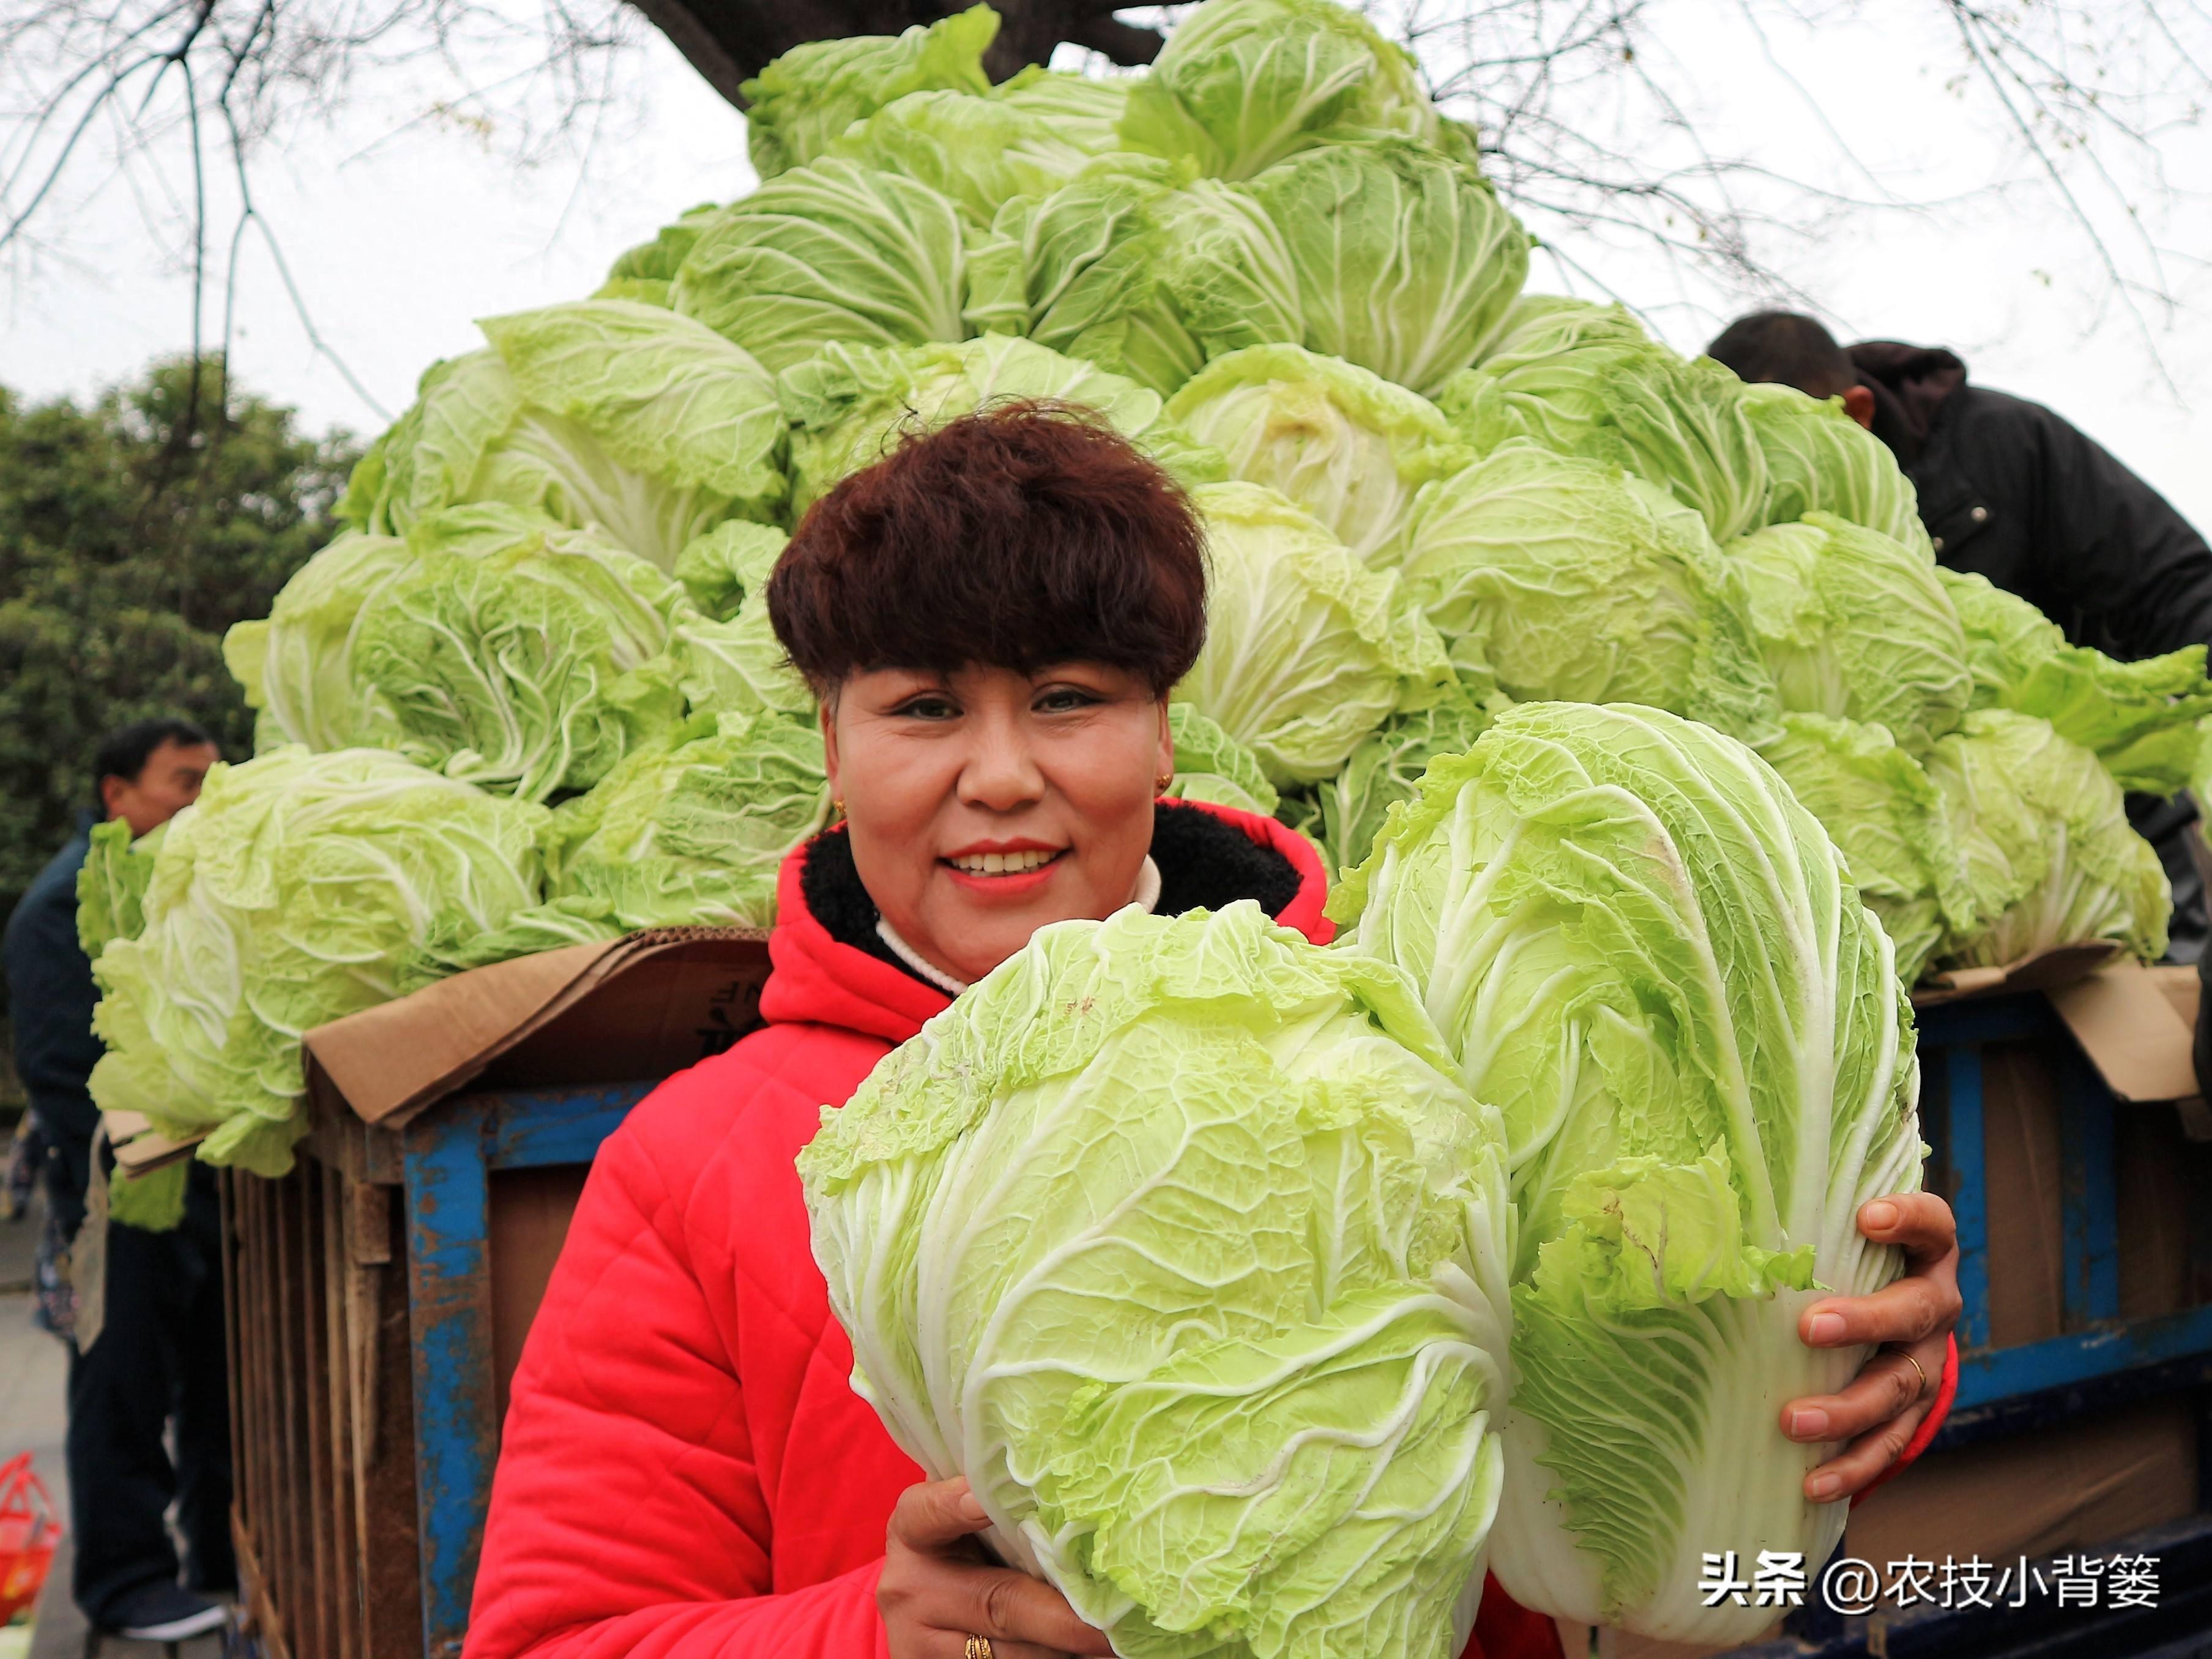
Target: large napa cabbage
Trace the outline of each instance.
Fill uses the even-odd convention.
[[[2048,720],[2059,735],[2094,752],[2123,790],[2169,796],[2190,783],[2197,722],[2212,714],[2212,684],[2205,674],[2205,647],[2200,644],[2136,661],[2120,661],[2091,647],[2068,644],[2062,629],[2028,601],[1994,586],[1980,575],[1946,569],[1937,572],[1963,623],[1972,681],[1972,707],[2004,708]]]
[[[1306,324],[1302,343],[1314,351],[1349,360],[1425,396],[1431,396],[1468,365],[1516,300],[1527,274],[1528,236],[1474,167],[1414,143],[1395,139],[1335,144],[1299,152],[1255,177],[1247,187],[1273,222],[1291,255]]]
[[[1466,1097],[1406,978],[1378,961],[1314,947],[1247,902],[1167,919],[1127,908],[1104,921],[1054,925],[886,1058],[799,1157],[818,1261],[855,1358],[854,1381],[903,1449],[934,1478],[964,1474],[992,1522],[988,1539],[1001,1559],[1047,1578],[1129,1659],[1455,1659],[1467,1639],[1481,1583],[1480,1550],[1498,1498],[1507,1213],[1496,1115]]]
[[[629,756],[598,787],[557,809],[547,834],[547,893],[556,901],[602,900],[617,931],[684,925],[769,927],[775,918],[778,872],[785,854],[825,824],[831,807],[821,732],[817,725],[770,713],[696,716],[663,742]]]
[[[739,88],[745,103],[748,144],[754,169],[763,181],[822,158],[852,125],[908,94],[938,89],[984,94],[991,90],[981,58],[997,36],[1000,20],[988,5],[977,4],[927,25],[918,24],[895,36],[866,35],[805,42],[774,59]]]
[[[1316,520],[1275,491],[1252,483],[1228,483],[1201,487],[1192,495],[1206,532],[1212,562],[1206,644],[1176,692],[1253,750],[1270,781],[1279,785],[1318,781],[1337,772],[1366,734],[1393,712],[1425,707],[1445,694],[1454,681],[1442,641],[1395,573],[1368,569]]]
[[[1343,359],[1322,356],[1294,345],[1264,345],[1218,356],[1170,399],[1166,412],[1200,441],[1221,451],[1234,477],[1276,489],[1319,519],[1366,564],[1394,568],[1401,558],[1413,498],[1422,485],[1449,476],[1474,459],[1433,404]]]
[[[1766,464],[1770,483],[1763,522],[1789,524],[1819,511],[1880,532],[1907,546],[1929,564],[1935,561],[1932,544],[1918,512],[1916,489],[1887,447],[1843,410],[1840,399],[1817,400],[1790,386],[1756,382],[1742,387],[1742,406]]]
[[[921,180],[957,204],[973,225],[988,227],[1004,204],[1018,196],[1040,194],[1068,182],[1092,160],[1091,153],[1060,133],[1048,118],[1008,100],[957,91],[924,91],[901,97],[835,140],[830,154]]]
[[[1519,441],[1421,493],[1415,504],[1401,568],[1450,647],[1455,665],[1472,684],[1492,672],[1502,690],[1518,701],[1631,702],[1671,708],[1753,741],[1771,734],[1777,708],[1773,687],[1733,598],[1719,553],[1698,516],[1657,489],[1603,463],[1557,454]]]
[[[1211,180],[1188,180],[1170,167],[1140,157],[1119,157],[1046,194],[1009,201],[971,251],[968,323],[976,332],[1014,333],[1127,376],[1166,395],[1184,383],[1211,356],[1260,342],[1298,337],[1305,325],[1289,255],[1273,224],[1244,194]]]
[[[1425,143],[1454,139],[1422,88],[1412,55],[1384,37],[1358,12],[1329,0],[1213,0],[1195,9],[1172,33],[1148,74],[1131,85],[1119,130],[1122,144],[1132,150],[1194,161],[1206,176],[1231,179],[1249,179],[1296,151],[1340,137],[1391,134]]]
[[[1918,752],[1955,726],[1972,690],[1960,618],[1933,566],[1895,539],[1824,513],[1814,513],[1795,524],[1771,526],[1732,542],[1723,550],[1759,647],[1787,709],[1885,726],[1899,742]]]
[[[418,399],[356,466],[341,513],[357,530],[400,535],[417,519],[451,507],[495,501],[540,513],[574,528],[591,528],[665,571],[689,541],[729,517],[769,518],[783,500],[783,424],[774,382],[757,359],[692,319],[637,301],[581,301],[482,322],[494,349],[437,364],[422,376]]]
[[[2164,954],[2172,907],[2171,890],[2156,852],[2129,825],[2121,790],[2091,751],[2058,734],[2046,720],[2002,709],[1970,712],[1959,730],[1936,744],[1927,763],[1961,857],[1974,920],[1966,931],[1948,934],[1936,957],[1943,967],[2003,966],[2057,945],[2108,939],[2149,961]]]
[[[592,786],[631,748],[672,726],[683,714],[681,663],[670,653],[689,607],[677,582],[651,564],[597,537],[510,507],[456,507],[416,520],[404,543],[343,537],[311,561],[280,592],[269,620],[234,626],[224,651],[261,717],[264,738],[324,748],[382,746],[457,779],[534,800]]]
[[[1814,1576],[1842,1534],[1846,1506],[1805,1499],[1806,1473],[1837,1449],[1790,1443],[1778,1421],[1785,1401],[1840,1389],[1865,1361],[1865,1349],[1814,1350],[1798,1339],[1797,1319],[1816,1293],[1871,1293],[1902,1271],[1899,1253],[1863,1238],[1856,1212],[1873,1196],[1917,1188],[1921,1159],[1911,1014],[1887,939],[1863,907],[1826,833],[1754,753],[1711,728],[1648,708],[1548,703],[1506,711],[1464,757],[1437,760],[1331,909],[1356,926],[1348,947],[1408,970],[1458,1060],[1469,1093],[1500,1109],[1518,1216],[1507,1482],[1490,1559],[1501,1586],[1524,1607],[1673,1640],[1733,1645],[1771,1624],[1771,1609],[1706,1605],[1698,1586],[1705,1553],[1802,1549]]]
[[[1913,985],[1945,937],[1966,933],[1974,921],[1973,898],[1942,796],[1922,764],[1882,727],[1812,714],[1785,714],[1782,735],[1759,750],[1802,804],[1819,819],[1843,854],[1860,896],[1892,939],[1900,981]]]
[[[1665,347],[1571,311],[1545,313],[1436,395],[1466,438],[1484,453],[1514,438],[1527,438],[1559,454],[1582,456],[1613,465],[1666,489],[1701,514],[1716,539],[1725,542],[1765,523],[1771,481],[1765,456],[1747,416],[1741,382],[1728,369],[1707,357],[1686,362]]]
[[[91,1073],[90,1093],[101,1109],[143,1113],[161,1133],[182,1139],[208,1131],[199,1156],[271,1176],[288,1170],[303,1123],[301,1038],[308,1029],[397,997],[414,987],[404,970],[416,948],[436,929],[465,935],[492,933],[543,897],[538,838],[549,817],[544,807],[495,797],[375,749],[318,754],[289,745],[241,764],[212,768],[198,800],[167,825],[142,893],[140,931],[107,942],[94,969],[102,994],[94,1024],[108,1050]]]
[[[1440,757],[1467,753],[1506,702],[1500,696],[1480,699],[1464,686],[1455,686],[1430,707],[1391,716],[1360,743],[1341,771],[1316,787],[1322,822],[1317,832],[1332,872],[1352,870],[1363,863],[1394,805],[1413,798],[1428,766]]]
[[[778,176],[705,222],[678,272],[669,296],[675,309],[733,342],[773,373],[807,360],[830,343],[892,348],[965,337],[966,232],[954,200],[920,179],[832,156]]]
[[[962,343],[891,351],[833,348],[785,373],[780,384],[793,423],[793,513],[798,514],[844,477],[882,458],[907,433],[927,430],[999,402],[1036,399],[1074,405],[1102,419],[1187,483],[1221,479],[1226,470],[1218,453],[1197,443],[1165,417],[1160,394],[1096,365],[1016,337],[989,335]]]
[[[1169,797],[1227,805],[1262,816],[1273,815],[1280,803],[1279,793],[1267,778],[1256,755],[1189,702],[1170,702],[1168,712],[1176,767],[1165,794]]]

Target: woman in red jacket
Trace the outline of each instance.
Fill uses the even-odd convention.
[[[1158,797],[1174,768],[1165,698],[1203,640],[1205,575],[1200,532],[1174,485],[1120,438],[1057,411],[1020,407],[957,422],[844,481],[808,514],[770,580],[776,633],[821,697],[830,772],[846,822],[793,853],[782,869],[762,1030],[659,1088],[602,1146],[513,1382],[465,1658],[1029,1659],[1112,1651],[1050,1586],[989,1564],[975,1544],[986,1516],[959,1480],[927,1484],[848,1385],[854,1359],[814,1262],[794,1161],[827,1103],[845,1101],[879,1058],[1051,921],[1103,917],[1131,902],[1167,913],[1255,898],[1283,925],[1325,944],[1324,874],[1310,844],[1268,818]],[[1934,1431],[1957,1302],[1952,1218],[1939,1198],[1911,1194],[1866,1206],[1863,1230],[1906,1248],[1915,1271],[1877,1296],[1814,1304],[1802,1332],[1816,1346],[1891,1343],[1839,1396],[1792,1402],[1782,1428],[1798,1440],[1850,1443],[1807,1479],[1808,1497],[1842,1500],[1899,1466]],[[1554,1629],[1491,1585],[1468,1652],[1483,1659],[1558,1659]]]

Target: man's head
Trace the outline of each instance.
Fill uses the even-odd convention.
[[[1706,347],[1707,355],[1730,368],[1744,381],[1787,384],[1816,398],[1843,398],[1846,411],[1863,426],[1870,425],[1874,409],[1874,393],[1861,383],[1850,357],[1821,324],[1811,317],[1778,310],[1748,313],[1730,325]]]
[[[145,835],[195,801],[208,770],[222,758],[214,741],[199,726],[179,718],[159,718],[138,721],[112,732],[102,742],[94,762],[98,809],[105,818],[126,820],[134,837]]]

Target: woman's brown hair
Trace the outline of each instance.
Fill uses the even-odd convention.
[[[1019,401],[958,418],[931,433],[909,434],[881,460],[843,479],[807,510],[769,581],[769,617],[793,663],[822,696],[852,672],[897,667],[949,673],[970,664],[1007,667],[1027,674],[1057,662],[1099,661],[1139,675],[1161,696],[1188,672],[1205,639],[1206,578],[1203,534],[1183,491],[1152,460],[1088,412],[1048,403]]]

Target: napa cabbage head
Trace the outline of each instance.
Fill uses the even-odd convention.
[[[1771,526],[1728,544],[1723,552],[1758,644],[1785,708],[1884,726],[1905,746],[1920,751],[1955,726],[1971,696],[1966,641],[1956,611],[1934,567],[1899,541],[1824,513],[1813,513],[1796,524]]]
[[[1315,947],[1246,902],[1167,918],[1127,908],[1104,921],[1053,925],[884,1060],[799,1156],[816,1255],[854,1352],[854,1382],[902,1448],[934,1479],[964,1474],[992,1522],[988,1540],[1001,1559],[1047,1578],[1129,1659],[1454,1659],[1470,1630],[1499,1472],[1493,1425],[1503,1403],[1503,1262],[1509,1231],[1495,1115],[1465,1097],[1405,977],[1379,962]]]
[[[2205,674],[2205,647],[2197,646],[2136,661],[2120,661],[2091,647],[2069,645],[2062,630],[2027,601],[1996,587],[1977,574],[1942,569],[1939,574],[1963,623],[1973,684],[1972,707],[2004,708],[2047,720],[2060,735],[2094,751],[2123,790],[2169,797],[2191,782],[2197,723],[2212,714],[2212,684]]]
[[[1769,482],[1764,522],[1790,525],[1817,511],[1880,532],[1905,545],[1930,565],[1935,562],[1932,544],[1918,513],[1917,492],[1889,448],[1844,410],[1840,398],[1814,399],[1791,386],[1755,382],[1742,387],[1742,407],[1766,463]]]
[[[434,365],[422,378],[418,400],[362,459],[349,482],[343,514],[359,530],[402,535],[416,519],[450,507],[494,501],[539,513],[575,528],[590,528],[666,571],[688,542],[727,517],[771,517],[783,501],[783,427],[774,383],[756,359],[691,319],[647,303],[612,300],[584,301],[482,322],[495,349]]]
[[[1046,120],[1062,137],[1093,155],[1111,154],[1120,149],[1118,128],[1133,82],[1127,78],[1054,70],[1033,64],[992,89],[988,96]]]
[[[707,224],[721,210],[720,204],[708,203],[694,207],[658,231],[652,240],[634,246],[618,256],[592,300],[621,299],[665,307],[671,307],[673,279]]]
[[[1469,442],[1485,453],[1515,438],[1528,439],[1556,453],[1584,457],[1617,466],[1668,491],[1700,514],[1715,538],[1725,542],[1765,522],[1770,481],[1765,459],[1746,413],[1742,384],[1731,372],[1707,357],[1687,362],[1657,343],[1542,319],[1440,392],[1440,403]]]
[[[809,721],[814,718],[817,700],[775,635],[768,603],[768,580],[787,539],[781,530],[732,521],[691,544],[678,559],[677,574],[700,615],[679,618],[672,630],[671,653],[682,690],[694,712],[727,714],[773,712]]]
[[[1176,767],[1165,796],[1230,806],[1265,817],[1273,815],[1280,804],[1279,793],[1267,780],[1256,755],[1188,702],[1170,702],[1168,712]]]
[[[1015,197],[1042,194],[1069,181],[1092,160],[1091,153],[1059,133],[1047,117],[1004,100],[956,91],[925,91],[907,94],[849,129],[831,144],[830,153],[883,171],[901,173],[925,183],[956,204],[975,227],[988,227],[1001,207]]]
[[[546,836],[547,893],[552,900],[601,900],[622,931],[672,926],[769,927],[775,919],[778,874],[785,855],[828,822],[830,799],[818,726],[771,713],[696,716],[662,742],[628,756],[596,788],[558,807]]]
[[[1274,490],[1243,482],[1203,486],[1193,492],[1211,552],[1207,635],[1201,654],[1175,692],[1253,750],[1270,781],[1278,786],[1325,778],[1340,769],[1363,738],[1390,714],[1432,703],[1454,684],[1443,642],[1395,573],[1368,569],[1316,520]]]
[[[1121,143],[1131,150],[1194,161],[1206,177],[1247,179],[1299,149],[1346,136],[1390,134],[1426,143],[1444,137],[1410,53],[1385,38],[1359,13],[1330,0],[1207,0],[1176,27],[1148,74],[1131,84],[1120,127]]]
[[[749,150],[755,171],[763,181],[824,156],[851,125],[908,94],[938,89],[981,94],[991,90],[981,58],[997,35],[1000,20],[988,6],[980,4],[893,36],[865,35],[805,42],[773,60],[738,89],[744,101]]]
[[[1567,296],[1524,293],[1504,315],[1479,352],[1476,368],[1496,358],[1503,362],[1528,361],[1592,344],[1650,344],[1650,336],[1626,307],[1617,304],[1599,304]]]
[[[1255,346],[1216,358],[1169,400],[1167,414],[1201,441],[1222,451],[1234,477],[1273,488],[1318,518],[1366,564],[1395,568],[1401,556],[1413,498],[1422,485],[1455,474],[1473,459],[1433,404],[1343,359],[1322,356],[1294,345]]]
[[[1247,188],[1273,222],[1291,255],[1306,325],[1302,343],[1314,351],[1349,360],[1424,396],[1431,396],[1468,364],[1519,295],[1528,264],[1528,234],[1474,167],[1416,143],[1385,139],[1304,150],[1255,176]]]
[[[1331,872],[1349,872],[1363,863],[1393,807],[1413,798],[1428,766],[1439,757],[1462,754],[1468,750],[1508,700],[1496,696],[1483,700],[1457,684],[1428,708],[1391,716],[1361,742],[1340,772],[1316,787],[1322,819],[1317,830]]]
[[[1845,1505],[1807,1502],[1803,1477],[1835,1448],[1793,1444],[1778,1421],[1786,1400],[1839,1389],[1865,1361],[1866,1349],[1814,1350],[1798,1340],[1797,1318],[1818,1291],[1866,1295],[1902,1272],[1900,1255],[1858,1233],[1857,1207],[1875,1195],[1917,1188],[1922,1160],[1911,1015],[1887,939],[1863,906],[1822,828],[1751,750],[1711,728],[1650,708],[1548,702],[1506,710],[1465,757],[1438,758],[1331,908],[1354,926],[1347,947],[1407,970],[1455,1054],[1468,1091],[1501,1111],[1520,1228],[1514,1250],[1514,1386],[1505,1432],[1509,1475],[1489,1564],[1502,1587],[1525,1607],[1670,1640],[1732,1645],[1771,1623],[1768,1609],[1705,1606],[1697,1586],[1705,1552],[1802,1550],[1814,1577],[1841,1536]]]
[[[674,309],[729,340],[775,373],[803,362],[831,343],[894,348],[965,337],[966,232],[954,200],[920,179],[836,156],[778,175],[707,222],[678,271],[670,295]]]
[[[1974,921],[1973,897],[1941,793],[1918,760],[1898,744],[1887,728],[1814,714],[1785,714],[1781,735],[1759,750],[1798,799],[1820,823],[1844,856],[1860,896],[1878,918],[1894,945],[1898,976],[1908,987],[1916,982],[1944,937],[1969,931]]]
[[[391,747],[420,764],[496,792],[538,800],[592,786],[630,749],[673,726],[684,714],[678,675],[667,653],[677,623],[690,611],[676,583],[652,565],[599,538],[505,507],[458,507],[418,520],[408,533],[412,563],[365,604],[353,629],[351,666],[380,717],[351,741]]]
[[[1634,702],[1672,709],[1752,739],[1771,735],[1778,709],[1772,684],[1733,597],[1719,554],[1698,517],[1660,491],[1606,465],[1516,441],[1421,493],[1415,502],[1401,569],[1447,642],[1463,678],[1494,674],[1497,686],[1516,701]]]
[[[361,612],[382,590],[411,572],[416,558],[404,538],[347,532],[315,554],[277,591],[268,617],[236,623],[224,636],[223,657],[270,746],[293,741],[319,750],[362,744],[382,746],[398,738],[396,716],[374,681],[356,668],[354,654]]]
[[[1959,730],[1936,744],[1927,762],[1961,857],[1975,916],[1971,927],[1948,933],[1936,957],[1940,968],[2003,966],[2056,945],[2110,939],[2148,962],[2164,955],[2172,908],[2171,889],[2156,852],[2128,823],[2122,791],[2092,752],[2061,736],[2044,720],[2001,708],[1968,713]]]
[[[303,1122],[301,1037],[310,1029],[402,994],[401,963],[433,928],[488,933],[543,897],[539,836],[549,818],[544,807],[499,798],[380,750],[348,750],[321,755],[289,745],[244,763],[212,768],[198,799],[167,825],[143,894],[140,932],[107,942],[94,969],[101,994],[94,1024],[107,1050],[91,1073],[89,1091],[100,1109],[141,1112],[163,1133],[180,1139],[207,1133],[199,1156],[271,1176],[288,1170]]]
[[[799,513],[848,474],[884,458],[906,434],[926,431],[998,402],[1037,400],[1065,404],[1111,427],[1187,484],[1223,478],[1226,469],[1218,453],[1197,443],[1165,417],[1160,394],[1097,366],[1018,337],[992,334],[954,346],[933,346],[894,352],[834,348],[784,374],[780,386],[793,425],[793,511]]]

